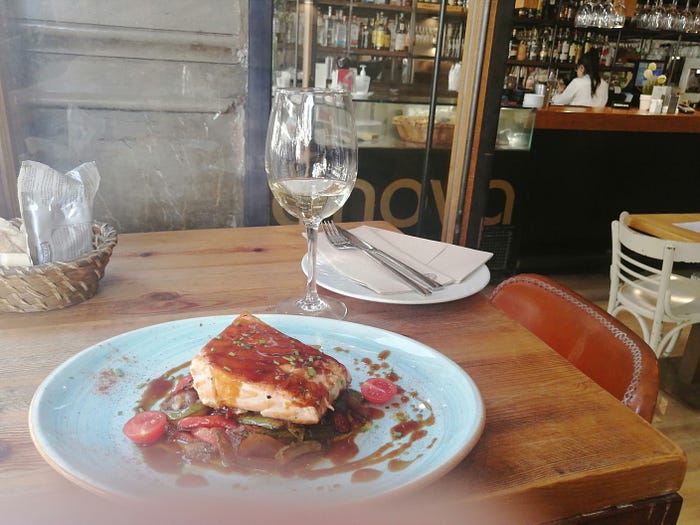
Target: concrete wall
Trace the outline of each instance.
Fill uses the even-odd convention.
[[[24,159],[37,160],[64,171],[87,161],[96,160],[102,178],[94,208],[94,217],[112,224],[121,232],[238,226],[243,224],[244,131],[247,82],[248,22],[248,0],[121,0],[117,2],[97,2],[85,0],[9,0],[4,15],[2,79],[16,165]]]

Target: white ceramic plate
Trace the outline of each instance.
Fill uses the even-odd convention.
[[[378,478],[360,483],[351,482],[351,473],[336,474],[312,480],[269,476],[220,473],[207,468],[196,472],[206,478],[206,487],[178,487],[176,474],[158,473],[145,463],[139,449],[124,436],[121,429],[141,397],[143,384],[190,360],[202,346],[233,320],[233,316],[202,317],[165,323],[122,334],[87,348],[55,369],[38,388],[31,403],[29,421],[32,438],[38,450],[51,466],[76,484],[100,494],[138,498],[161,490],[170,495],[198,498],[225,492],[228,499],[283,495],[323,494],[325,500],[337,496],[344,502],[359,500],[420,486],[443,475],[467,455],[480,437],[484,422],[484,409],[479,391],[469,376],[457,365],[438,352],[414,340],[377,328],[336,320],[270,314],[258,316],[276,328],[308,344],[317,345],[344,364],[353,376],[352,385],[357,388],[369,375],[369,363],[384,360],[401,378],[397,383],[407,391],[416,391],[417,397],[388,408],[384,417],[375,421],[372,428],[356,438],[360,458],[391,440],[389,431],[399,420],[401,413],[420,418],[434,413],[434,424],[426,427],[427,435],[416,441],[397,458],[409,465],[396,472],[383,463],[371,467],[382,471]],[[400,446],[400,439],[391,446]]]
[[[462,282],[450,285],[427,296],[411,291],[398,294],[379,294],[339,273],[335,269],[322,255],[318,253],[317,260],[317,284],[329,290],[346,296],[373,302],[396,304],[431,304],[448,302],[464,298],[479,292],[487,286],[490,280],[490,271],[486,265],[480,266]],[[305,254],[301,263],[304,274],[308,276],[309,265]]]

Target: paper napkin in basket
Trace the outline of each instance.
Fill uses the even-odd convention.
[[[443,285],[447,285],[461,282],[492,257],[491,253],[450,244],[365,226],[361,226],[351,230],[355,235],[375,247],[388,253],[417,270],[430,275]],[[324,235],[319,235],[318,252],[339,273],[355,281],[380,294],[392,294],[410,292],[411,288],[400,280],[390,271],[359,250],[339,250],[331,245]]]
[[[30,266],[32,263],[29,254],[25,233],[16,225],[0,217],[0,266]]]

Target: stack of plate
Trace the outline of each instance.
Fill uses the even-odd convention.
[[[522,106],[530,108],[541,108],[543,104],[544,100],[544,95],[537,94],[531,93],[525,93]]]

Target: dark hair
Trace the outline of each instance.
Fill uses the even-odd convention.
[[[584,66],[584,73],[589,75],[591,84],[591,95],[593,96],[601,82],[601,79],[599,71],[599,53],[595,48],[591,48],[588,52],[584,53],[579,60],[578,64]]]

